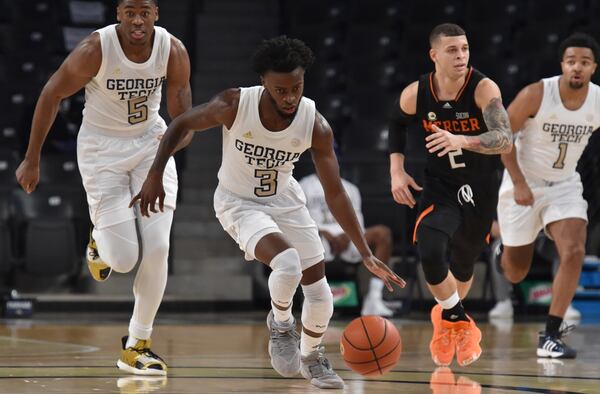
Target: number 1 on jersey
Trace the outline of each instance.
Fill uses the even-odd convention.
[[[278,172],[275,170],[259,169],[255,169],[255,178],[260,178],[260,187],[256,187],[254,190],[255,195],[259,197],[265,197],[272,196],[276,194],[277,188],[277,178]]]
[[[568,146],[568,143],[562,142],[558,144],[559,150],[559,155],[556,161],[553,165],[553,168],[558,169],[563,169],[565,163],[564,163]]]

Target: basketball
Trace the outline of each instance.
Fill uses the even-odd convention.
[[[377,316],[365,316],[355,319],[346,327],[340,341],[340,348],[342,356],[347,366],[354,371],[365,376],[374,376],[383,375],[394,367],[400,358],[402,348],[402,344],[400,334],[392,322],[384,318]]]

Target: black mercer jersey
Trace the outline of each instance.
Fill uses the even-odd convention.
[[[454,134],[472,136],[481,134],[488,131],[480,108],[476,105],[474,97],[475,90],[478,84],[486,76],[474,68],[470,67],[465,78],[465,82],[454,100],[438,100],[433,85],[434,72],[422,75],[419,80],[416,117],[419,124],[418,129],[424,131],[423,139],[433,131],[431,125],[435,125]],[[499,155],[487,155],[460,149],[448,153],[441,157],[436,156],[439,152],[431,153],[427,152],[426,175],[435,177],[457,185],[472,183],[484,184],[497,179],[497,172],[500,163]]]

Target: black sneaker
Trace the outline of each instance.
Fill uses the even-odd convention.
[[[548,335],[544,332],[540,332],[537,353],[537,357],[543,358],[564,359],[576,359],[577,351],[565,344],[562,338],[564,336],[574,329],[575,325],[569,325],[559,331],[558,335],[552,336]]]

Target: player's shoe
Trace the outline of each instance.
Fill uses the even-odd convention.
[[[89,242],[88,242],[86,254],[88,268],[94,280],[101,282],[106,281],[112,272],[112,268],[100,259],[97,246],[95,241],[92,235],[92,230],[90,230]]]
[[[271,310],[268,315],[267,320],[267,324],[270,334],[268,347],[268,351],[271,359],[271,365],[281,376],[288,377],[296,376],[300,371],[300,336],[296,330],[296,323],[293,315],[287,323],[279,322],[274,319],[273,311]]]
[[[481,331],[476,325],[473,319],[467,315],[469,322],[462,321],[451,323],[453,326],[453,332],[456,344],[456,351],[457,361],[460,366],[466,366],[478,360],[481,355],[482,351],[480,344],[482,337]]]
[[[433,325],[433,334],[430,346],[431,357],[436,365],[443,367],[450,365],[454,357],[456,348],[452,330],[452,326],[448,326],[446,323],[453,324],[442,320],[442,307],[437,303],[432,309],[431,314],[431,321]]]
[[[577,354],[576,350],[565,344],[562,338],[576,327],[573,325],[567,325],[562,329],[560,330],[558,334],[554,336],[548,335],[544,332],[540,332],[537,351],[537,357],[543,358],[564,359],[575,359]]]
[[[334,372],[329,361],[324,355],[324,347],[320,345],[317,349],[306,356],[301,356],[301,375],[313,385],[319,388],[326,389],[340,389],[344,388],[344,382],[341,377]]]
[[[138,340],[134,346],[126,348],[126,345],[128,337],[124,336],[122,339],[122,347],[121,356],[117,363],[118,368],[127,372],[139,375],[167,375],[167,366],[163,359],[150,350],[151,340]]]
[[[514,311],[511,299],[509,298],[505,300],[498,301],[494,307],[488,312],[489,319],[512,319],[513,317]]]

